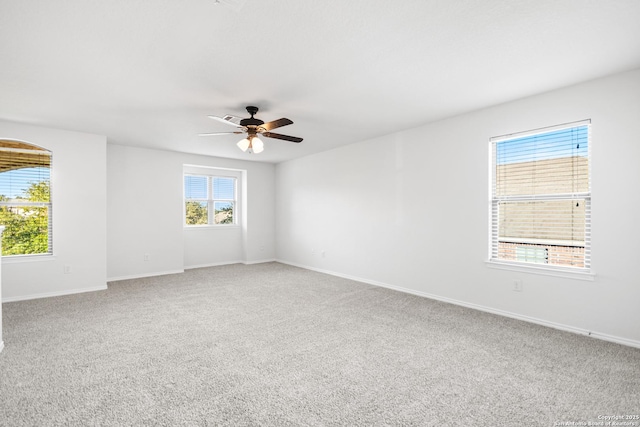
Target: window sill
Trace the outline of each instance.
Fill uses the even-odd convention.
[[[567,269],[539,266],[510,263],[508,262],[502,262],[489,260],[484,262],[486,263],[487,267],[497,269],[527,273],[574,279],[578,280],[591,281],[595,281],[595,273],[583,271],[572,271]]]
[[[6,256],[2,256],[2,264],[26,263],[33,262],[38,262],[55,261],[56,257],[54,255],[46,254],[40,255],[28,255]]]
[[[205,229],[209,230],[214,229],[237,229],[241,228],[241,226],[237,224],[232,224],[234,225],[203,225],[187,226],[183,226],[184,231],[185,230],[201,230]]]

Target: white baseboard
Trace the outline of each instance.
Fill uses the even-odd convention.
[[[215,267],[220,266],[236,264],[250,265],[257,264],[272,262],[277,261],[274,259],[266,259],[264,260],[249,261],[237,260],[214,263],[202,264],[191,266],[184,266],[185,270],[201,268]]]
[[[276,259],[262,259],[264,260],[246,261],[241,262],[246,265],[250,265],[259,264],[263,263],[276,262]]]
[[[635,348],[640,348],[640,341],[620,337],[595,331],[591,331],[571,326],[506,311],[458,300],[401,287],[390,285],[385,283],[317,268],[307,266],[278,259],[277,262],[313,271],[377,286],[394,290],[452,304],[485,312],[532,323],[551,328],[583,335]]]
[[[158,276],[184,273],[184,270],[169,270],[171,271],[156,272],[150,273],[138,274],[123,276],[119,276],[115,277],[107,278],[107,282],[111,282],[115,281],[135,279],[141,278]]]
[[[277,259],[267,259],[263,260],[249,261],[238,260],[234,260],[222,262],[212,263],[184,266],[184,270],[175,270],[160,272],[122,276],[107,278],[107,282],[135,279],[141,278],[184,273],[185,270],[221,266],[235,264],[239,264],[250,265],[271,262],[275,262]]]
[[[239,264],[249,265],[258,264],[262,264],[266,262],[275,262],[275,259],[271,258],[272,259],[262,259],[254,261],[244,261],[240,260],[232,261],[219,262],[215,262],[208,264],[202,264],[186,266],[183,268],[186,270],[192,270],[196,268],[219,267],[224,265]]]
[[[35,294],[13,297],[6,297],[2,299],[2,303],[14,302],[19,301],[36,299],[54,297],[75,294],[89,292],[99,291],[107,289],[107,284],[98,286],[76,289],[66,290],[51,292]]]
[[[237,264],[241,264],[244,262],[240,260],[233,260],[235,261],[231,261],[212,263],[202,264],[190,266],[185,266],[184,269],[187,270],[202,268],[215,267],[228,265]]]
[[[4,347],[4,342],[2,341],[0,341],[0,351],[1,353]]]

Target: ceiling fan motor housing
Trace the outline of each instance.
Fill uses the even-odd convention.
[[[246,108],[247,112],[252,116],[249,118],[243,119],[240,121],[240,125],[243,126],[250,128],[256,128],[261,125],[264,124],[264,121],[253,117],[258,112],[259,108],[254,106],[247,106]]]

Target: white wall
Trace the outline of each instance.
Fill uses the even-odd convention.
[[[131,147],[108,144],[108,273],[109,280],[180,272],[187,268],[236,262],[250,263],[273,260],[275,256],[274,219],[274,165]],[[184,164],[233,169],[244,172],[244,205],[248,213],[241,227],[213,229],[184,229],[182,208],[183,204],[182,176]],[[149,261],[144,261],[144,254],[149,254]]]
[[[242,211],[240,228],[220,228],[196,230],[190,229],[183,229],[185,243],[185,254],[184,265],[186,269],[204,265],[214,265],[232,262],[255,263],[275,260],[275,168],[273,164],[217,158],[216,157],[182,154],[177,157],[181,164],[196,165],[240,171],[242,175],[241,182]],[[182,186],[180,190],[180,206],[182,209]],[[182,173],[178,179],[182,185]],[[182,225],[182,215],[179,223]]]
[[[53,210],[53,256],[29,257],[20,262],[15,259],[3,258],[2,299],[6,301],[102,289],[106,289],[106,137],[102,136],[0,121],[0,139],[16,139],[41,146],[53,151],[53,165],[51,179]],[[64,265],[71,266],[71,274],[64,274]]]
[[[640,271],[636,265],[640,232],[637,218],[640,211],[640,143],[635,130],[640,114],[640,69],[494,107],[277,165],[276,170],[276,255],[281,261],[434,297],[580,332],[591,332],[596,336],[640,347]],[[485,264],[488,254],[488,221],[489,137],[592,118],[592,178],[593,182],[592,227],[592,267],[596,274],[594,282],[491,269]],[[524,292],[511,291],[514,279],[523,279]]]
[[[245,256],[245,241],[244,237],[246,233],[246,213],[244,196],[246,179],[246,171],[223,168],[215,168],[207,166],[185,166],[184,172],[189,173],[224,176],[229,176],[235,178],[237,183],[236,193],[237,199],[234,211],[236,224],[222,226],[184,227],[184,252],[185,268],[194,268],[215,265],[244,262]]]

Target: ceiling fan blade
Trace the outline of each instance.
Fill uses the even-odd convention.
[[[236,127],[240,127],[240,121],[243,119],[238,117],[230,115],[226,115],[223,117],[221,117],[210,115],[208,117],[217,121],[231,125]]]
[[[276,133],[268,132],[263,132],[261,135],[271,138],[279,139],[292,142],[299,143],[304,140],[302,139],[304,138],[295,137]]]
[[[214,136],[221,135],[238,134],[242,134],[245,132],[241,131],[236,131],[232,132],[221,132],[207,133],[203,133],[197,135],[199,136]]]
[[[294,123],[289,119],[285,118],[281,118],[281,119],[276,120],[262,124],[262,125],[259,126],[265,130],[265,131],[269,131],[273,129],[292,124]]]

